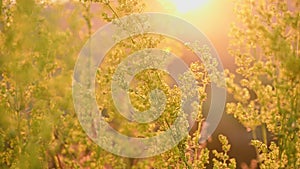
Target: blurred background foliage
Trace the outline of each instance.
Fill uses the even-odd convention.
[[[133,13],[141,13],[146,5],[140,0],[89,0],[69,1],[65,3],[61,1],[43,0],[1,0],[0,33],[0,140],[0,168],[147,168],[206,168],[210,162],[210,167],[219,168],[237,168],[235,159],[229,157],[230,145],[226,137],[220,134],[219,139],[222,145],[222,149],[209,151],[204,145],[197,144],[203,120],[202,111],[202,105],[207,98],[206,93],[210,80],[203,64],[196,62],[191,65],[191,70],[197,75],[199,84],[198,91],[201,96],[201,105],[197,106],[197,122],[192,133],[171,150],[165,153],[149,159],[131,159],[116,156],[103,150],[90,140],[82,129],[73,108],[72,97],[72,73],[77,56],[81,48],[94,31],[93,21],[108,22]],[[300,26],[299,1],[295,0],[287,1],[271,0],[251,1],[236,1],[236,15],[241,22],[232,26],[232,30],[229,34],[232,40],[229,49],[231,55],[235,57],[238,72],[234,74],[228,72],[227,85],[229,93],[232,93],[236,101],[227,105],[227,113],[232,114],[249,130],[253,133],[253,140],[251,144],[256,147],[257,157],[256,161],[261,168],[292,168],[296,169],[300,167],[299,115],[300,109],[300,60],[299,50]],[[121,41],[108,55],[99,69],[96,80],[97,88],[97,100],[102,114],[110,124],[120,131],[130,135],[140,136],[136,132],[145,136],[166,130],[178,112],[178,102],[181,92],[175,87],[170,87],[160,80],[166,79],[164,72],[149,70],[136,77],[139,83],[132,87],[130,95],[137,109],[144,110],[149,103],[149,98],[138,99],[142,96],[148,96],[148,92],[159,85],[169,98],[169,105],[163,118],[155,124],[148,126],[139,125],[134,133],[131,129],[138,125],[123,122],[113,105],[109,91],[111,76],[119,62],[129,54],[142,49],[158,47],[165,37],[150,35],[142,35]],[[260,131],[264,133],[263,139],[259,141],[255,134]],[[257,168],[257,164],[253,164],[244,168]],[[147,85],[150,79],[153,86]],[[273,136],[266,136],[269,131]],[[235,79],[236,74],[241,80]]]

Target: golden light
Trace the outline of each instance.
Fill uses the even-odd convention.
[[[206,3],[209,0],[167,0],[171,3],[174,4],[178,12],[182,13],[186,13],[197,9],[198,8],[202,5]]]

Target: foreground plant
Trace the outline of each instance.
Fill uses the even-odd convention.
[[[299,168],[300,164],[299,152],[300,152],[299,142],[300,130],[299,132],[300,100],[300,53],[299,49],[300,37],[300,15],[299,11],[300,7],[299,1],[262,0],[264,1],[236,1],[235,12],[240,22],[238,25],[233,25],[230,34],[232,39],[229,51],[231,55],[235,57],[235,62],[238,67],[236,71],[238,75],[238,80],[234,74],[228,73],[227,85],[229,92],[233,94],[236,102],[227,104],[227,113],[232,114],[247,128],[253,133],[253,139],[258,140],[257,136],[258,128],[261,128],[264,148],[269,144],[267,130],[274,135],[272,139],[275,140],[279,149],[278,158],[272,155],[276,146],[274,142],[271,143],[270,151],[265,148],[263,152],[260,146],[254,141],[258,156],[257,157],[261,167],[268,168],[267,166],[277,168]],[[276,166],[271,166],[269,156],[278,160],[279,164]]]
[[[69,10],[59,13],[66,7],[46,1],[20,0],[16,2],[7,0],[1,2],[0,62],[1,66],[0,71],[1,92],[0,99],[1,120],[0,137],[0,165],[4,168],[189,168],[204,168],[208,166],[210,151],[203,145],[198,145],[204,120],[202,106],[207,98],[206,92],[207,86],[213,81],[218,81],[220,75],[216,70],[214,61],[208,59],[208,63],[197,62],[190,65],[190,69],[196,78],[198,86],[189,93],[182,93],[176,85],[170,85],[172,81],[165,72],[152,69],[146,70],[137,74],[128,92],[133,106],[140,111],[147,110],[151,105],[149,94],[151,90],[159,88],[165,93],[167,102],[163,116],[152,124],[138,124],[127,121],[117,111],[111,98],[110,82],[118,64],[130,54],[146,48],[157,48],[166,38],[158,35],[146,34],[131,37],[121,41],[110,51],[100,67],[95,81],[97,85],[96,96],[102,117],[121,133],[135,137],[151,137],[170,128],[170,125],[180,113],[180,100],[183,95],[199,93],[200,105],[193,104],[196,121],[193,132],[172,149],[160,155],[146,159],[135,159],[119,157],[103,150],[91,141],[82,129],[72,107],[71,90],[71,76],[74,63],[81,46],[92,34],[93,19],[101,18],[105,21],[124,26],[130,30],[130,25],[123,25],[117,21],[120,17],[143,11],[144,5],[140,0],[122,1],[95,0],[69,1],[74,10],[71,17]],[[256,147],[261,168],[299,168],[299,93],[300,89],[299,80],[300,69],[299,58],[299,4],[296,0],[290,10],[284,2],[272,0],[256,2],[250,1],[237,3],[237,14],[246,29],[234,26],[231,35],[233,39],[230,53],[236,57],[237,73],[243,78],[238,85],[234,79],[234,75],[230,73],[227,82],[228,88],[233,94],[237,102],[227,104],[227,112],[233,114],[242,124],[253,132],[253,145]],[[228,156],[230,146],[226,137],[221,135],[219,139],[222,144],[222,152],[212,151],[215,157],[212,161],[215,168],[236,168],[236,162]],[[262,126],[263,142],[255,140],[258,126]],[[198,50],[209,56],[208,48],[197,45],[192,50]],[[275,141],[269,144],[267,137],[267,130],[273,133]],[[99,15],[92,13],[92,5],[103,9]],[[61,19],[68,22],[68,27],[64,31],[60,26]],[[87,30],[82,39],[77,33],[83,30]],[[211,78],[207,71],[216,73]],[[188,81],[188,77],[183,76],[181,81]],[[183,121],[182,126],[187,125],[188,121]],[[77,16],[83,17],[78,21]]]
[[[204,167],[208,162],[209,151],[205,148],[201,148],[198,143],[201,125],[197,126],[197,132],[183,141],[173,149],[159,156],[150,159],[140,160],[118,157],[101,149],[88,138],[82,129],[72,108],[70,79],[77,52],[84,41],[92,35],[92,20],[91,5],[98,5],[105,9],[101,16],[106,22],[129,14],[142,11],[143,5],[138,1],[119,1],[115,3],[108,1],[91,1],[69,2],[74,7],[73,16],[66,15],[71,11],[57,12],[66,7],[48,1],[21,0],[16,2],[12,1],[1,1],[1,36],[0,79],[1,83],[0,108],[1,112],[0,147],[1,167],[7,168],[124,168],[158,166],[171,166],[183,168]],[[136,134],[131,129],[135,127],[140,134],[136,137],[150,136],[158,132],[168,129],[170,124],[178,113],[181,93],[178,87],[171,88],[162,80],[165,76],[163,72],[148,70],[135,77],[140,82],[130,90],[130,96],[135,107],[141,110],[146,109],[149,105],[148,92],[154,88],[159,87],[166,93],[169,104],[166,108],[168,114],[163,118],[159,120],[157,124],[148,126],[123,123],[114,127],[127,134]],[[121,42],[110,52],[108,59],[100,69],[107,73],[99,74],[96,81],[99,86],[98,94],[99,108],[107,121],[116,124],[121,120],[113,106],[109,93],[108,83],[111,79],[114,66],[130,53],[145,48],[156,47],[163,37],[150,35],[141,35]],[[196,106],[195,112],[198,116],[196,123],[200,124],[202,120],[202,112],[200,107]],[[204,77],[199,75],[203,67],[195,64],[191,70],[198,72],[200,82]],[[205,82],[199,89],[201,96],[201,103],[205,100]],[[64,31],[59,25],[61,19],[70,24]],[[87,33],[82,40],[77,33],[83,29],[87,29]],[[82,11],[83,20],[74,19]],[[82,29],[81,23],[86,23]]]

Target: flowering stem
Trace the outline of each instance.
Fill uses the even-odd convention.
[[[253,128],[252,131],[252,138],[255,140],[257,140],[256,128]],[[259,162],[259,153],[257,147],[255,147],[256,155]]]
[[[262,133],[264,144],[268,145],[267,144],[267,133],[266,124],[262,124]]]
[[[104,4],[108,6],[108,7],[113,13],[117,18],[120,22],[121,21],[119,15],[117,13],[112,7],[109,2]],[[130,34],[129,36],[133,44],[135,44],[135,42],[132,36]]]
[[[192,169],[192,168],[188,163],[186,157],[184,153],[186,152],[182,151],[181,150],[179,146],[179,143],[176,147],[177,150],[180,156],[180,157],[185,164],[188,168],[188,169]],[[171,127],[169,123],[166,118],[164,120],[169,128],[170,130],[171,128]],[[174,141],[175,139],[175,135],[174,137],[173,132],[171,132],[172,134],[172,138],[173,136],[172,140]]]

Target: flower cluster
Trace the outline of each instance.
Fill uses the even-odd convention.
[[[230,146],[227,138],[223,135],[219,135],[219,141],[220,141],[222,145],[222,150],[225,152],[218,152],[215,150],[212,151],[214,155],[216,158],[213,159],[214,169],[232,169],[236,168],[236,163],[235,159],[229,157],[228,153],[230,149],[231,146]]]
[[[276,169],[283,168],[285,167],[288,161],[287,157],[284,151],[281,155],[280,153],[279,148],[274,142],[271,142],[269,147],[265,144],[257,140],[253,140],[251,143],[253,146],[257,148],[259,155],[258,160],[259,158],[260,168],[265,169],[272,168]]]
[[[299,158],[297,144],[299,144],[299,126],[297,122],[299,118],[299,105],[300,101],[299,96],[300,87],[299,66],[299,50],[300,36],[299,11],[299,3],[293,0],[289,5],[286,1],[272,0],[266,0],[262,1],[236,1],[235,12],[240,22],[239,24],[233,24],[232,29],[229,35],[232,39],[230,44],[229,53],[235,57],[235,62],[237,66],[236,72],[238,76],[228,72],[226,82],[229,92],[233,94],[236,102],[227,104],[227,113],[232,114],[247,128],[251,129],[253,134],[253,139],[257,139],[256,134],[258,126],[261,126],[264,145],[268,144],[267,130],[275,135],[275,139],[278,139],[279,157],[284,152],[287,156],[288,161],[285,167],[292,168],[298,168],[299,164],[297,159]],[[280,164],[279,168],[284,167]]]

